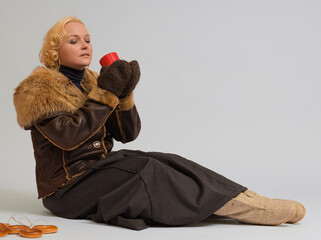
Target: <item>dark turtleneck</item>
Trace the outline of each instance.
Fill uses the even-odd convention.
[[[83,92],[83,90],[80,84],[83,78],[85,71],[85,69],[81,70],[74,69],[63,65],[60,65],[59,71],[63,74],[76,86]]]

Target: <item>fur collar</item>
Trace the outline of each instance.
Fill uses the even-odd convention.
[[[43,67],[37,67],[31,74],[31,75],[20,83],[15,90],[14,97],[14,103],[17,114],[17,121],[20,126],[26,128],[30,127],[41,120],[55,115],[62,112],[69,113],[73,113],[81,107],[87,99],[87,96],[92,89],[94,85],[97,85],[97,80],[98,74],[88,69],[85,72],[84,78],[81,83],[84,93],[81,92],[68,78],[58,71]]]

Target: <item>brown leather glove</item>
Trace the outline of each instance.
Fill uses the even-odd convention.
[[[122,98],[123,98],[129,95],[135,88],[139,80],[140,76],[140,68],[138,63],[135,59],[133,62],[132,60],[129,64],[131,68],[132,74],[130,79],[128,83],[119,97]]]
[[[97,83],[98,87],[102,88],[114,94],[118,97],[120,96],[127,85],[132,76],[132,70],[131,65],[126,61],[122,60],[118,60],[114,62],[108,67],[104,66],[101,68],[100,75],[97,79]]]

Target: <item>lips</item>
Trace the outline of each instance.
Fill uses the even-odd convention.
[[[85,53],[79,56],[83,57],[89,57],[91,55],[89,53]]]

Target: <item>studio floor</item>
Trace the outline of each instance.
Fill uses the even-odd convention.
[[[41,201],[37,199],[35,193],[27,192],[14,192],[9,190],[1,192],[0,218],[0,222],[7,222],[10,217],[14,215],[16,219],[23,218],[27,218],[32,222],[36,221],[40,224],[46,223],[58,226],[59,230],[57,233],[49,235],[43,235],[42,239],[72,240],[75,239],[79,240],[88,239],[132,239],[148,240],[169,239],[225,239],[247,239],[245,240],[270,239],[276,240],[281,239],[289,239],[293,240],[304,239],[320,239],[320,220],[317,213],[319,212],[317,199],[307,198],[303,201],[307,209],[306,217],[299,223],[295,224],[284,224],[276,227],[239,224],[238,222],[228,219],[221,218],[213,216],[201,223],[189,226],[179,227],[155,227],[140,231],[135,231],[109,225],[96,223],[86,220],[72,220],[59,218],[54,216],[43,207]],[[14,235],[10,235],[3,239],[21,239],[21,237]]]

